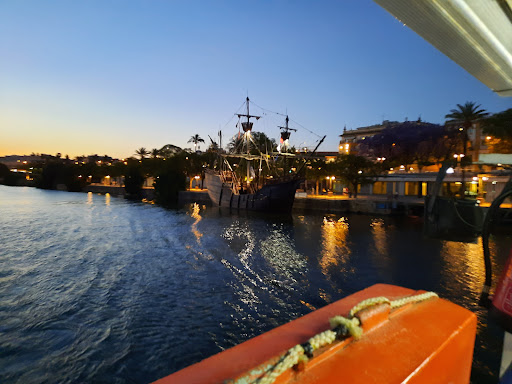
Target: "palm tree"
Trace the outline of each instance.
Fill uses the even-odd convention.
[[[458,128],[461,131],[463,144],[463,153],[465,157],[467,154],[468,129],[472,127],[474,123],[488,115],[487,112],[474,102],[468,102],[463,105],[457,104],[458,109],[453,109],[445,116],[449,122],[458,123],[462,125]],[[480,144],[480,129],[478,126],[475,136],[475,151],[477,157],[478,155]],[[464,197],[465,190],[464,171],[463,168],[462,181],[462,185],[461,189],[462,197]]]
[[[204,140],[197,134],[194,134],[188,141],[189,143],[192,142],[194,143],[194,152],[196,152],[197,145],[199,142],[203,142],[204,144]]]
[[[466,154],[467,136],[467,130],[472,127],[475,122],[489,115],[485,110],[480,108],[482,106],[476,104],[475,102],[467,102],[463,105],[457,104],[458,109],[452,109],[449,114],[445,115],[449,122],[457,123],[461,124],[462,129],[464,142],[464,154]]]
[[[160,156],[160,150],[156,148],[153,148],[151,151],[151,155],[153,159],[158,158],[156,157]]]
[[[141,147],[135,151],[136,154],[140,156],[141,160],[143,160],[147,155],[148,157],[149,153],[146,149],[147,148]]]

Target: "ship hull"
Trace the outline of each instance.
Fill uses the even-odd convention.
[[[223,183],[219,174],[215,171],[207,170],[205,173],[205,182],[209,196],[214,206],[222,207],[241,210],[262,211],[266,212],[287,213],[291,212],[295,196],[296,190],[301,180],[292,180],[265,185],[255,193],[251,194],[238,194],[234,193],[230,185]]]

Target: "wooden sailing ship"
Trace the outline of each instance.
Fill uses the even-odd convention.
[[[259,120],[260,116],[251,115],[249,109],[249,97],[246,101],[247,107],[245,114],[237,114],[238,118],[246,120],[240,122],[243,133],[239,139],[243,150],[239,153],[222,154],[220,170],[205,170],[205,182],[209,196],[214,206],[224,207],[233,209],[285,213],[290,213],[295,197],[296,190],[300,184],[301,180],[299,172],[285,174],[281,177],[266,177],[261,174],[263,164],[271,168],[271,161],[275,154],[254,153],[255,145],[251,145],[253,123],[251,119]],[[295,130],[288,127],[288,116],[285,127],[278,127],[284,130],[281,135],[282,142],[286,142],[290,136],[290,130]],[[239,164],[230,164],[232,159],[238,159]],[[241,172],[239,165],[245,165],[245,171]],[[295,155],[282,153],[278,156],[293,156]],[[258,175],[253,169],[259,170]],[[317,146],[321,144],[325,136]]]

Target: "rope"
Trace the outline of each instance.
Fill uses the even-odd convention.
[[[357,340],[361,338],[363,330],[360,326],[360,320],[354,315],[362,310],[380,304],[389,304],[392,310],[410,303],[416,303],[427,300],[439,296],[433,292],[427,292],[422,294],[406,297],[392,301],[385,297],[377,297],[364,300],[353,307],[349,312],[349,319],[339,315],[329,319],[331,330],[327,330],[316,335],[309,339],[306,343],[296,345],[283,354],[279,360],[274,366],[269,368],[262,376],[254,381],[250,382],[247,377],[243,377],[237,380],[234,384],[246,384],[250,383],[259,384],[272,384],[282,373],[296,365],[301,361],[306,362],[313,357],[314,351],[332,343],[337,339],[344,339],[350,336]]]

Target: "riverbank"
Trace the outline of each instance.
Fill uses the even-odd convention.
[[[359,213],[383,215],[403,215],[422,216],[424,201],[422,198],[410,197],[399,197],[391,200],[384,197],[366,196],[360,196],[357,198],[350,198],[346,196],[336,195],[308,195],[297,193],[292,210],[295,213],[323,212],[327,211],[335,213]],[[210,205],[211,203],[206,190],[190,190],[180,192],[180,204],[186,204],[196,202],[200,204]]]
[[[343,195],[315,195],[298,192],[296,195],[293,207],[293,212],[300,213],[327,211],[335,213],[356,213],[382,215],[394,215],[423,216],[424,204],[424,197],[419,198],[415,196],[398,196],[391,198],[387,196],[365,195],[360,195],[356,198]],[[211,202],[206,189],[191,189],[179,192],[179,204],[182,205],[193,203],[210,206]],[[108,193],[114,196],[123,196],[126,194],[123,187],[91,184],[84,188],[84,192],[88,192],[104,194]],[[154,200],[154,188],[143,188],[143,198],[150,200]],[[503,203],[500,208],[512,209],[512,204]],[[485,209],[490,206],[490,203],[482,203],[480,206]]]

